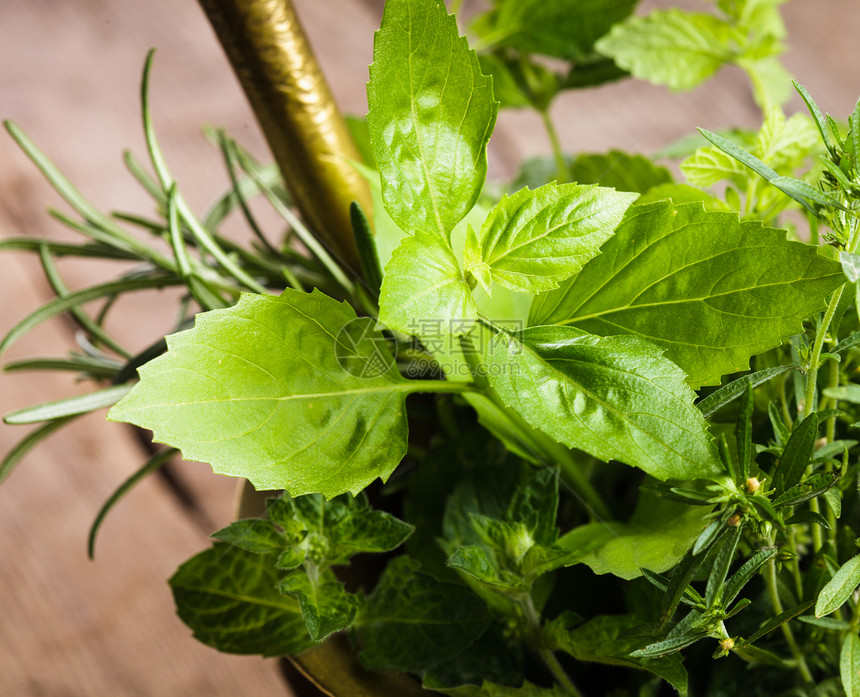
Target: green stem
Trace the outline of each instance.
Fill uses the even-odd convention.
[[[511,437],[519,443],[523,450],[531,454],[534,460],[548,466],[556,465],[560,467],[563,480],[574,492],[587,509],[592,518],[599,520],[611,518],[611,514],[606,504],[573,457],[569,449],[558,443],[529,424],[515,411],[507,407],[489,383],[472,339],[468,336],[460,338],[462,353],[471,371],[474,382],[463,391],[475,391],[482,395],[494,409],[496,417],[505,422]]]
[[[570,175],[558,134],[547,107],[539,111],[550,142],[557,170],[558,183],[561,184],[570,181]]]
[[[844,284],[834,292],[828,305],[824,318],[818,327],[807,371],[807,384],[804,408],[804,414],[812,413],[816,390],[817,375],[822,347],[830,325],[845,287]],[[854,219],[852,233],[846,250],[850,253],[855,253],[860,241],[860,225]]]
[[[813,679],[805,658],[795,639],[790,625],[787,621],[781,625],[781,629],[795,661],[797,669],[804,681],[809,684],[813,684]],[[771,561],[766,564],[765,578],[768,594],[775,614],[779,615],[784,611],[779,595],[775,561]],[[774,542],[772,536],[768,543],[773,546]]]
[[[582,697],[582,694],[569,677],[553,652],[546,644],[541,630],[540,619],[529,594],[524,594],[519,603],[525,619],[527,632],[532,640],[532,646],[536,648],[538,654],[544,663],[565,693],[574,697]]]

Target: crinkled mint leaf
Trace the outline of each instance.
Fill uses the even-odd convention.
[[[481,259],[494,281],[510,289],[528,293],[534,293],[556,288],[558,283],[581,269],[584,264],[598,253],[600,245],[609,238],[636,196],[600,187],[552,183],[533,190],[523,189],[510,196],[505,196],[491,211],[482,228],[480,246]]]
[[[313,580],[303,571],[296,570],[281,579],[279,586],[280,592],[297,599],[311,639],[318,642],[323,640],[333,633],[348,628],[352,623],[360,604],[359,598],[347,592],[331,571],[326,572],[319,578]]]
[[[635,77],[678,90],[692,89],[712,75],[725,63],[735,58],[736,50],[733,45],[731,25],[711,15],[671,9],[654,11],[643,17],[632,17],[612,27],[611,31],[596,43],[596,50],[612,58],[621,67],[631,72]]]
[[[278,573],[268,556],[247,552],[236,547],[220,543],[183,563],[169,581],[180,617],[193,631],[196,639],[223,652],[269,656],[294,655],[312,646],[298,603],[278,593]]]
[[[282,296],[243,295],[236,307],[199,314],[193,329],[167,337],[168,352],[140,368],[141,382],[109,412],[110,420],[130,422],[153,431],[155,440],[181,448],[185,459],[209,462],[217,473],[248,478],[258,489],[285,489],[295,495],[317,491],[330,498],[345,491],[358,492],[376,478],[387,479],[405,453],[407,428],[404,401],[411,387],[398,372],[385,343],[369,319],[357,320],[353,309],[316,291],[309,294],[287,289]]]
[[[421,571],[416,563],[405,557],[399,557],[388,564],[372,594],[368,599],[358,622],[359,658],[366,667],[378,670],[396,670],[422,672],[457,655],[468,647],[484,633],[491,621],[490,613],[477,596],[466,586],[440,581]]]
[[[446,242],[431,234],[420,232],[404,239],[394,252],[385,269],[380,298],[380,320],[386,325],[403,333],[421,336],[461,335],[469,331],[477,317],[477,308],[470,289],[460,270],[456,257]]]
[[[614,459],[639,468],[661,480],[717,477],[723,472],[703,415],[693,406],[694,392],[685,384],[683,372],[663,355],[664,350],[635,336],[595,337],[562,327],[537,327],[515,335],[499,334],[490,341],[486,355],[489,382],[504,402],[534,427],[543,431],[568,447],[577,448],[605,461]]]
[[[687,674],[680,655],[676,654],[662,658],[634,658],[629,654],[641,646],[640,638],[630,635],[630,630],[639,624],[633,615],[602,615],[572,629],[568,628],[568,619],[564,615],[544,626],[544,636],[550,649],[564,651],[579,660],[646,670],[664,679],[683,697],[687,695]]]
[[[516,0],[496,3],[492,11],[479,18],[473,28],[479,36],[483,36],[495,46],[508,47],[527,53],[534,53],[573,60],[579,62],[590,56],[595,41],[606,33],[612,26],[628,17],[636,4],[637,0]]]
[[[368,125],[382,181],[382,191],[386,209],[397,224],[406,232],[434,232],[444,239],[473,206],[482,188],[486,174],[486,146],[494,126],[497,110],[490,79],[482,74],[476,55],[459,34],[455,18],[448,14],[442,0],[389,0],[385,5],[381,27],[376,34],[368,88]]]
[[[284,534],[276,529],[270,521],[257,518],[252,518],[235,521],[226,527],[211,534],[211,538],[233,545],[246,551],[261,554],[281,554],[287,542]]]
[[[475,581],[491,589],[507,593],[528,592],[528,586],[518,575],[502,567],[493,550],[478,545],[467,545],[457,549],[448,560],[449,566],[468,575]]]
[[[802,329],[802,320],[824,307],[824,299],[845,280],[839,264],[819,254],[814,246],[786,240],[783,230],[762,227],[760,223],[739,221],[736,214],[705,211],[700,204],[674,205],[667,201],[634,207],[602,249],[600,254],[560,288],[535,298],[530,317],[531,324],[565,324],[599,335],[632,334],[666,348],[666,356],[683,368],[691,386],[718,384],[721,375],[749,369],[749,358],[776,346]]]
[[[412,534],[414,527],[385,512],[367,508],[352,515],[340,523],[336,529],[337,549],[347,551],[351,553],[368,552],[385,552],[390,551],[398,547]]]
[[[527,681],[516,687],[499,684],[484,680],[481,685],[473,684],[466,684],[455,687],[446,687],[430,676],[424,678],[423,688],[455,697],[563,697],[568,694],[564,689],[557,685],[550,687],[540,687]]]

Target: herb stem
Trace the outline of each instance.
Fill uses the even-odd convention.
[[[558,184],[569,182],[570,176],[565,157],[556,128],[550,114],[549,107],[538,110],[546,130],[551,146],[557,170]]]
[[[816,390],[818,366],[822,347],[830,325],[845,287],[844,283],[832,295],[824,317],[817,329],[814,344],[807,371],[807,386],[803,413],[808,414],[812,413]],[[860,227],[857,220],[852,221],[853,229],[847,248],[848,253],[855,253],[860,239]]]
[[[813,678],[803,655],[795,639],[790,624],[786,622],[781,625],[781,630],[786,640],[802,679],[809,684],[813,684]],[[769,561],[766,565],[765,578],[768,592],[774,612],[777,616],[784,611],[779,595],[775,561]],[[768,544],[775,545],[772,536]]]
[[[531,638],[539,656],[565,693],[574,697],[584,697],[567,674],[552,650],[547,646],[541,629],[539,616],[534,606],[531,596],[526,592],[519,601],[526,623],[527,631]]]

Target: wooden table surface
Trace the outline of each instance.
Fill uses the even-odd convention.
[[[108,424],[98,414],[51,438],[25,460],[0,489],[0,695],[19,697],[223,696],[287,694],[275,661],[221,655],[196,643],[175,615],[166,581],[178,564],[207,545],[206,534],[229,521],[234,480],[213,475],[206,464],[184,463],[173,470],[174,482],[154,477],[142,484],[107,518],[93,563],[85,558],[86,531],[101,503],[144,459],[142,447],[129,428]],[[193,0],[65,0],[4,0],[0,5],[0,116],[16,121],[96,205],[103,209],[150,213],[152,206],[122,167],[121,152],[127,147],[144,157],[138,113],[138,80],[146,49],[158,46],[150,96],[158,133],[178,183],[194,209],[201,211],[227,186],[218,155],[199,133],[202,124],[222,125],[261,158],[266,152],[247,106],[203,16]],[[562,97],[553,109],[567,151],[618,149],[649,153],[698,127],[755,126],[760,119],[740,71],[727,68],[704,88],[678,95],[633,80]],[[785,63],[827,111],[846,117],[860,93],[860,12],[855,0],[794,0],[784,7],[792,43]],[[381,14],[382,0],[295,0],[299,11],[344,112],[363,114],[366,108],[364,89],[374,30]],[[4,132],[0,138],[0,235],[65,236],[63,229],[43,212],[48,206],[65,207]],[[19,253],[0,255],[0,332],[51,296],[35,260]],[[549,151],[539,120],[529,113],[504,112],[490,147],[490,177],[507,177],[522,158]],[[117,318],[113,328],[129,348],[137,351],[170,328],[172,312],[154,310],[157,292],[135,297]],[[61,375],[0,377],[0,412],[76,393],[82,389]],[[61,353],[75,346],[72,324],[62,319],[47,324],[13,347],[5,359]],[[79,287],[110,276],[109,263],[63,263],[60,267],[68,286]],[[6,451],[23,433],[20,427],[0,426],[0,450]],[[706,7],[700,0],[688,0],[686,7]],[[642,9],[672,3],[645,2]],[[787,111],[801,108],[794,98]]]

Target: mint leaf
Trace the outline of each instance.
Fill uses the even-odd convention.
[[[211,534],[211,538],[228,543],[246,551],[259,554],[280,554],[287,543],[284,534],[276,530],[270,521],[256,518],[235,521],[226,527]]]
[[[721,473],[717,453],[700,412],[693,405],[694,394],[685,383],[683,372],[663,355],[663,349],[633,336],[599,337],[583,335],[579,330],[563,327],[537,327],[513,336],[499,334],[490,341],[486,355],[489,382],[504,402],[522,416],[530,425],[543,431],[568,447],[580,449],[604,461],[614,459],[640,468],[661,480],[718,477]]]
[[[568,629],[568,618],[563,615],[545,626],[542,632],[550,649],[564,651],[580,661],[589,661],[646,670],[662,678],[676,689],[682,697],[687,695],[687,674],[679,654],[662,658],[636,658],[629,656],[640,644],[640,639],[629,631],[639,623],[634,616],[621,615],[615,616],[605,615],[597,617],[573,629]]]
[[[169,581],[180,618],[193,630],[195,638],[213,648],[230,653],[276,656],[297,654],[312,645],[297,602],[278,593],[277,571],[269,558],[224,544],[217,544],[182,564]]]
[[[467,684],[455,687],[446,687],[436,681],[431,676],[424,679],[423,688],[455,697],[563,697],[568,694],[563,688],[557,685],[550,687],[539,687],[527,681],[517,687],[503,685],[484,680],[481,685]]]
[[[130,422],[153,431],[155,439],[181,448],[186,459],[210,462],[217,473],[248,478],[258,489],[285,489],[294,495],[317,491],[328,497],[347,491],[358,492],[376,478],[387,479],[405,453],[407,429],[404,402],[411,385],[401,378],[379,333],[370,329],[371,320],[357,320],[353,309],[316,291],[307,294],[287,289],[282,296],[243,295],[236,307],[199,314],[193,329],[167,337],[168,352],[140,368],[141,382],[107,415],[110,420]]]
[[[367,552],[387,552],[399,547],[412,533],[414,529],[412,525],[404,522],[385,512],[368,508],[352,515],[339,523],[336,529],[338,550],[346,550],[352,553]]]
[[[435,232],[444,240],[475,203],[483,185],[486,173],[486,146],[494,126],[497,110],[492,91],[492,80],[482,74],[475,52],[469,49],[465,38],[459,36],[455,18],[448,14],[442,0],[389,0],[385,5],[381,27],[375,36],[373,60],[367,91],[369,110],[367,121],[382,181],[382,191],[385,207],[396,223],[406,232]]]
[[[293,571],[281,580],[279,587],[281,593],[297,598],[311,639],[318,642],[323,640],[333,633],[345,629],[351,625],[360,604],[359,598],[347,592],[331,571],[324,573],[321,578],[311,579],[304,571]]]
[[[526,53],[534,53],[573,60],[579,62],[590,55],[595,41],[606,33],[614,25],[629,16],[638,0],[507,0],[494,3],[495,9],[478,20],[473,27],[477,34],[493,41],[492,45],[513,48]]]
[[[631,72],[635,77],[678,90],[692,89],[712,75],[725,63],[733,58],[735,54],[732,44],[732,29],[729,24],[711,15],[686,12],[675,9],[655,11],[644,17],[634,17],[614,26],[610,32],[596,43],[596,50],[612,58],[621,67]]]
[[[481,260],[489,271],[493,280],[510,289],[530,293],[553,289],[563,280],[573,274],[598,253],[600,246],[620,223],[626,209],[637,197],[604,188],[574,184],[549,184],[533,191],[523,189],[510,196],[504,196],[493,209],[482,227],[480,244]]]
[[[388,564],[378,584],[369,598],[358,622],[359,658],[366,667],[379,670],[425,671],[456,656],[470,646],[488,628],[491,618],[488,610],[472,591],[462,585],[440,581],[420,570],[415,562],[405,557],[399,557]]]
[[[477,307],[453,252],[446,242],[431,234],[419,232],[413,236],[405,238],[394,251],[385,269],[380,298],[380,320],[388,326],[404,333],[420,336],[435,336],[467,333],[477,317]]]
[[[610,573],[627,580],[641,576],[643,568],[659,573],[666,571],[678,563],[705,527],[709,511],[708,507],[680,504],[642,493],[632,517],[626,522],[613,521],[587,524],[575,528],[560,538],[557,544],[560,548],[579,553],[579,560],[598,574]]]
[[[467,545],[457,549],[447,562],[449,566],[470,576],[481,584],[487,586],[491,589],[507,593],[528,592],[528,586],[518,575],[513,572],[503,568],[492,550],[485,547],[473,545]]]
[[[691,386],[717,384],[722,375],[748,369],[748,358],[774,347],[802,329],[801,321],[823,307],[826,296],[844,281],[840,264],[821,256],[813,246],[786,240],[784,231],[762,227],[760,223],[739,221],[736,214],[707,212],[698,204],[673,205],[666,201],[632,208],[628,216],[602,248],[600,254],[560,288],[535,298],[529,323],[570,325],[595,334],[632,333],[666,348],[666,356],[682,367]]]

